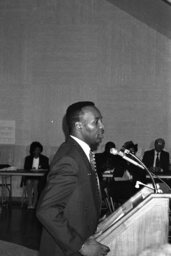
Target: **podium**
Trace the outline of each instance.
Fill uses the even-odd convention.
[[[171,194],[154,194],[152,189],[145,187],[136,194],[98,225],[98,231],[100,231],[99,235],[95,236],[97,241],[110,247],[110,251],[107,256],[137,256],[144,250],[153,246],[160,245],[164,244],[168,242],[169,222],[169,199],[171,198]]]

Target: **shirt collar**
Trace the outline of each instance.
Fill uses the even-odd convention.
[[[89,145],[85,142],[72,135],[69,136],[74,139],[81,147],[85,153],[88,159],[89,160],[90,160],[89,153],[90,153],[90,149]]]
[[[155,150],[155,154],[157,157],[157,153],[159,157],[160,155],[162,153]]]

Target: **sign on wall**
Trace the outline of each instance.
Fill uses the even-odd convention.
[[[13,120],[0,120],[0,144],[15,144],[15,121]]]

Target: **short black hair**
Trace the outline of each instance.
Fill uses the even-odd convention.
[[[35,141],[31,143],[30,148],[30,154],[32,155],[36,147],[37,149],[37,147],[40,148],[41,152],[43,151],[43,147],[41,143],[37,141]]]
[[[124,149],[128,149],[129,151],[132,147],[136,153],[138,150],[138,144],[134,144],[133,141],[127,141],[127,143],[126,141],[122,147]]]
[[[163,143],[161,144],[165,145],[165,140],[163,138],[159,138],[155,140],[155,144],[159,144],[158,143],[160,144]],[[159,143],[159,142],[160,142],[160,143]]]
[[[73,130],[73,126],[74,128],[75,122],[76,122],[80,120],[80,115],[82,111],[83,108],[89,106],[95,106],[95,104],[93,102],[89,101],[79,101],[81,102],[77,102],[72,104],[67,108],[66,115],[66,121],[68,128],[70,134]]]

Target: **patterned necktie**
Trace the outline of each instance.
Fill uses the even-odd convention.
[[[156,160],[156,165],[155,163],[156,167],[160,167],[160,164],[159,153],[157,153]]]
[[[91,150],[89,154],[90,158],[90,163],[93,171],[94,171],[96,178],[98,190],[99,196],[101,201],[102,198],[100,184],[99,179],[96,168],[95,154],[94,154]]]

